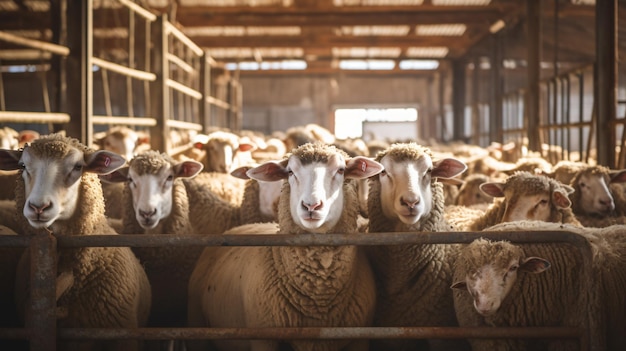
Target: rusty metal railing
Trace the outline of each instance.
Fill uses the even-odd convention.
[[[462,338],[542,338],[577,339],[581,350],[591,350],[590,333],[596,326],[591,311],[587,311],[587,328],[569,327],[498,328],[494,327],[386,327],[322,328],[142,328],[130,329],[70,328],[56,329],[55,288],[56,269],[54,261],[57,248],[114,246],[121,247],[200,246],[316,246],[426,244],[469,243],[480,237],[495,240],[507,240],[514,243],[568,243],[579,249],[586,263],[582,264],[584,282],[593,285],[594,277],[591,270],[592,253],[590,245],[584,237],[565,231],[516,231],[512,232],[456,232],[337,234],[267,235],[199,235],[189,236],[167,235],[102,235],[55,237],[46,235],[33,237],[17,236],[0,236],[0,247],[29,247],[31,256],[31,296],[34,300],[24,328],[0,329],[0,339],[29,339],[32,351],[55,351],[57,339],[260,339],[320,339],[439,338],[455,339]]]

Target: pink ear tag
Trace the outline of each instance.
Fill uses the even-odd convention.
[[[366,171],[366,167],[367,167],[365,162],[362,162],[361,164],[361,168],[362,172],[365,172]]]
[[[110,165],[111,161],[110,157],[105,157],[104,163],[107,168]]]

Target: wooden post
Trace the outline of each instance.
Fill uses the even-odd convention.
[[[489,137],[491,141],[502,143],[503,141],[502,124],[503,117],[502,112],[503,101],[502,66],[503,55],[502,50],[502,34],[496,33],[493,37],[493,46],[491,58],[491,79],[489,121]]]
[[[165,25],[167,21],[167,15],[164,14],[157,17],[152,28],[152,36],[154,44],[152,52],[153,72],[157,77],[153,84],[151,91],[151,110],[157,122],[155,126],[150,128],[150,141],[152,149],[161,151],[169,154],[171,146],[168,136],[169,134],[169,128],[166,122],[170,112],[169,93],[169,89],[166,83],[169,78],[167,54],[168,52],[168,39]]]

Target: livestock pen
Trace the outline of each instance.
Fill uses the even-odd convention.
[[[596,322],[589,306],[571,306],[581,310],[586,317],[587,328],[563,327],[544,327],[522,328],[480,327],[469,328],[453,327],[427,327],[307,328],[150,328],[128,329],[65,329],[56,327],[57,317],[55,295],[56,263],[54,259],[57,247],[89,247],[121,246],[136,247],[183,246],[242,246],[363,245],[469,243],[480,237],[496,240],[508,240],[513,243],[567,243],[573,245],[586,260],[581,271],[582,281],[592,286],[596,278],[591,273],[592,252],[588,242],[581,237],[565,231],[527,232],[516,231],[495,233],[483,232],[392,233],[361,234],[357,236],[341,234],[325,235],[312,234],[292,235],[208,235],[198,236],[156,235],[121,235],[63,236],[55,237],[51,235],[33,236],[0,237],[0,247],[24,247],[31,251],[31,298],[36,302],[30,308],[24,328],[0,328],[0,339],[27,339],[30,344],[30,350],[55,351],[57,339],[77,340],[96,339],[104,340],[127,339],[160,340],[165,339],[355,339],[400,338],[404,339],[445,338],[455,339],[464,338],[517,338],[572,339],[578,340],[581,350],[597,350],[589,336]]]

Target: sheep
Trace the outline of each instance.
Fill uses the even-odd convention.
[[[236,206],[240,206],[243,200],[246,184],[245,180],[234,177],[227,173],[215,172],[202,172],[188,181],[198,183],[206,189],[219,196],[219,198]]]
[[[569,183],[569,185],[576,190],[569,197],[572,202],[572,211],[583,225],[589,227],[601,227],[625,222],[626,212],[626,196],[620,183],[626,182],[626,170],[612,170],[603,166],[597,165],[593,166],[580,167]]]
[[[20,175],[16,190],[16,204],[24,215],[19,217],[22,233],[29,235],[49,235],[62,236],[104,234],[116,234],[108,224],[104,212],[104,200],[97,175],[110,173],[124,164],[125,158],[108,151],[96,151],[88,148],[75,139],[56,134],[51,134],[37,139],[30,145],[19,151],[0,150],[0,168],[7,170],[19,169]],[[57,291],[58,326],[65,328],[110,327],[123,328],[136,328],[146,325],[151,301],[150,286],[145,272],[129,247],[86,247],[82,248],[58,248],[57,265],[59,273]],[[30,281],[30,252],[28,249],[21,259],[16,275],[16,297],[21,319],[28,302],[28,285]],[[109,350],[136,350],[138,342],[134,340],[120,340],[107,345]],[[101,346],[103,342],[68,342],[68,348],[93,349],[96,345]]]
[[[190,326],[235,327],[363,327],[371,325],[375,303],[375,289],[373,276],[365,256],[357,246],[316,246],[298,247],[280,246],[256,247],[209,247],[204,250],[190,279]],[[296,149],[280,163],[268,162],[249,170],[248,177],[263,181],[284,181],[278,209],[278,228],[272,223],[247,225],[244,229],[239,227],[225,233],[276,233],[280,234],[327,233],[357,233],[356,220],[358,209],[355,190],[351,180],[371,176],[383,170],[380,164],[364,157],[351,158],[333,146],[317,143],[304,145]],[[334,340],[314,341],[308,340],[286,340],[295,350],[367,350],[367,340]],[[218,350],[258,349],[278,351],[279,341],[252,340],[237,342],[215,342]]]
[[[6,126],[0,129],[0,149],[13,150],[17,150],[19,143],[19,133],[14,129]]]
[[[246,173],[253,166],[244,166],[236,169],[230,174],[234,177],[247,180],[245,187],[243,199],[240,208],[240,224],[246,224],[272,222],[276,220],[277,209],[282,183],[280,182],[267,182],[249,178]]]
[[[481,184],[480,189],[493,197],[504,197],[500,199],[496,199],[484,214],[475,218],[459,220],[462,216],[457,213],[447,213],[445,218],[452,219],[456,217],[457,225],[453,224],[457,230],[480,231],[499,223],[525,219],[549,222],[570,223],[574,225],[582,226],[574,215],[571,208],[572,203],[567,196],[575,190],[570,187],[545,176],[532,174],[525,171],[520,171],[510,176],[503,182],[489,182]],[[459,222],[466,222],[463,226],[458,225]]]
[[[455,199],[454,204],[461,206],[470,206],[478,204],[492,204],[493,198],[480,190],[480,185],[489,182],[491,178],[484,174],[476,173],[466,177],[463,181],[463,184],[460,186],[458,194]]]
[[[132,159],[135,154],[144,151],[144,149],[149,148],[149,137],[144,133],[138,132],[126,126],[114,126],[103,132],[97,133],[94,136],[94,146],[98,149],[111,151],[123,156],[127,160]]]
[[[432,326],[456,326],[452,297],[448,282],[452,276],[452,262],[460,245],[387,245],[368,248],[368,253],[377,281],[378,302],[376,310],[375,325],[383,327]],[[428,232],[449,231],[451,228],[444,219],[444,193],[439,178],[452,178],[466,170],[465,163],[450,157],[433,162],[430,149],[414,143],[399,143],[391,145],[386,151],[379,152],[376,158],[384,167],[384,171],[370,179],[370,189],[368,201],[369,221],[369,232]],[[415,349],[417,341],[385,341],[377,349]],[[444,346],[441,341],[430,340],[431,348]]]
[[[579,171],[590,165],[584,162],[566,161],[561,161],[554,165],[554,166],[550,172],[542,172],[541,174],[545,175],[569,186],[572,180]]]
[[[626,287],[626,240],[623,235],[626,226],[619,225],[603,228],[583,228],[567,224],[549,223],[537,221],[518,221],[501,224],[488,229],[491,231],[567,231],[583,237],[592,248],[592,266],[586,266],[579,249],[571,244],[557,243],[525,244],[512,244],[506,241],[493,241],[478,239],[463,249],[456,264],[453,285],[458,320],[462,326],[574,326],[591,330],[592,349],[621,350],[626,348],[626,302],[623,298],[623,292]],[[470,340],[474,349],[505,350],[522,349],[526,350],[544,349],[546,341],[497,340]],[[589,310],[589,321],[587,315],[577,307],[583,307]],[[552,347],[563,346],[561,342],[553,342]],[[581,274],[586,269],[593,278]],[[570,349],[579,350],[573,344]]]
[[[238,167],[246,165],[252,161],[251,151],[255,148],[254,144],[240,140],[240,137],[233,133],[225,131],[219,130],[207,135],[204,142],[197,141],[194,146],[204,151],[204,155],[198,161],[203,163],[205,172],[215,172],[228,173]]]
[[[108,175],[109,181],[121,182],[125,185],[123,201],[120,205],[123,209],[122,221],[123,225],[122,234],[165,234],[188,235],[197,233],[196,229],[192,227],[189,218],[189,203],[186,189],[182,179],[194,178],[202,169],[202,164],[192,160],[176,162],[167,154],[149,150],[133,157],[127,166],[123,167]],[[171,326],[186,326],[187,290],[187,283],[195,262],[201,251],[200,247],[159,247],[157,248],[134,248],[133,250],[145,269],[152,287],[152,305],[148,326],[158,327]]]

